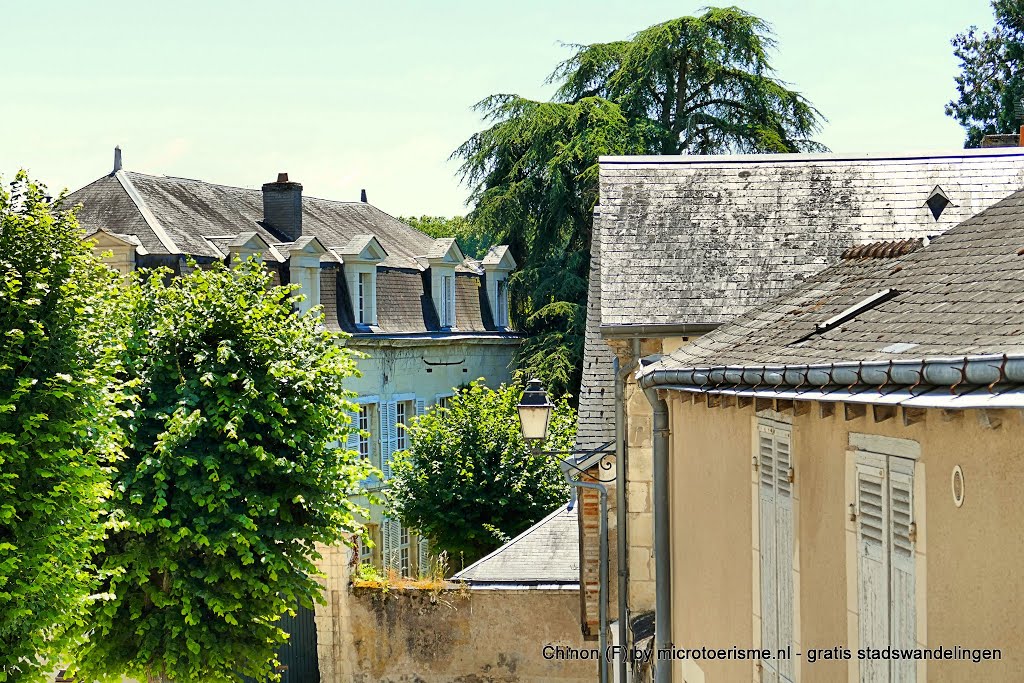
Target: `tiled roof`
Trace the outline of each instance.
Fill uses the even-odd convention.
[[[642,372],[700,367],[827,364],[840,362],[909,361],[923,359],[1024,353],[1024,191],[1020,191],[918,248],[898,255],[880,244],[873,255],[848,259],[812,277],[773,303],[760,307],[671,354]],[[832,319],[842,321],[829,325],[823,324]]]
[[[592,242],[590,280],[589,278],[584,345],[584,361],[577,419],[576,449],[598,449],[614,439],[614,393],[613,352],[605,340],[600,336],[601,282],[600,270],[601,260],[601,245],[599,235],[601,221],[596,217]]]
[[[490,554],[456,574],[453,578],[473,584],[579,584],[579,549],[578,506],[569,511],[564,503],[549,515],[521,534]]]
[[[601,325],[721,323],[757,305],[764,304],[837,259],[850,245],[939,234],[1024,185],[1024,149],[967,150],[946,155],[874,157],[805,154],[716,157],[602,157],[600,164],[599,234],[602,242]],[[937,220],[927,201],[937,186],[949,200]]]

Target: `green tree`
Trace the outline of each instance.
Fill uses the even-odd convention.
[[[389,503],[404,524],[419,530],[429,538],[433,548],[469,564],[528,528],[568,498],[568,487],[555,458],[534,453],[521,436],[516,406],[522,394],[521,387],[504,385],[497,390],[489,389],[479,379],[450,398],[445,408],[434,408],[407,427],[410,437],[410,450],[398,454],[392,465],[393,477],[388,493]],[[564,400],[558,402],[551,420],[550,438],[541,445],[542,450],[565,450],[571,448],[575,435],[575,413]]]
[[[447,217],[423,215],[418,217],[410,216],[398,217],[401,221],[434,238],[455,237],[464,254],[472,258],[483,259],[492,243],[489,236],[474,225],[464,216]]]
[[[463,143],[452,155],[462,160],[461,177],[470,186],[473,209],[468,219],[498,243],[509,243],[520,268],[511,281],[513,322],[530,337],[519,352],[518,364],[528,375],[540,377],[553,393],[577,393],[581,376],[583,334],[593,212],[598,196],[598,157],[602,155],[749,152],[789,152],[824,149],[808,138],[819,128],[820,115],[806,100],[775,77],[768,58],[774,43],[767,23],[735,7],[707,9],[701,16],[678,18],[644,29],[627,40],[574,47],[574,54],[554,70],[548,81],[560,85],[552,102],[539,102],[509,94],[489,96],[475,106],[490,126]]]
[[[64,646],[72,645],[82,633],[80,626],[97,579],[92,560],[103,538],[107,518],[102,509],[111,492],[107,468],[119,451],[119,436],[110,386],[114,367],[109,356],[116,338],[116,275],[96,259],[85,243],[73,212],[49,201],[45,188],[20,172],[7,192],[0,187],[0,418],[0,681],[41,682]]]
[[[960,60],[961,74],[955,78],[958,96],[944,107],[946,114],[956,119],[966,130],[965,147],[979,147],[985,134],[1016,133],[1022,122],[1022,113],[1019,109],[1024,93],[1024,3],[1020,0],[993,0],[992,5],[997,23],[991,32],[981,32],[974,26],[953,38],[954,55]]]
[[[92,638],[76,655],[83,680],[124,673],[153,681],[238,681],[241,674],[263,679],[286,634],[276,625],[281,616],[320,597],[315,543],[332,544],[359,528],[353,514],[363,512],[350,500],[368,470],[355,453],[337,448],[349,428],[345,410],[353,408],[342,383],[356,372],[353,357],[322,325],[319,313],[295,314],[287,288],[273,287],[261,263],[251,260],[229,269],[219,263],[174,279],[159,271],[144,277],[125,304],[130,325],[123,354],[129,408],[123,425],[131,437],[116,473],[114,511],[125,527],[110,536],[103,557],[106,599],[96,603],[91,615]]]

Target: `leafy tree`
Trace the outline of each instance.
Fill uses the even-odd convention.
[[[492,244],[490,237],[475,226],[464,216],[448,217],[423,215],[419,217],[407,216],[398,219],[434,238],[455,237],[464,253],[469,257],[480,259],[485,255]]]
[[[980,32],[975,25],[953,39],[954,55],[960,60],[962,73],[955,78],[959,98],[946,104],[946,114],[956,119],[966,130],[965,147],[979,147],[985,134],[1016,133],[1023,119],[1017,110],[1024,97],[1024,2],[1020,0],[995,0],[991,3],[995,14],[996,25],[991,32]]]
[[[517,363],[527,374],[541,378],[552,392],[577,394],[581,377],[583,333],[593,210],[598,198],[598,157],[602,155],[749,152],[787,152],[824,149],[808,138],[819,128],[820,115],[807,100],[774,77],[768,55],[774,45],[767,23],[735,7],[707,9],[700,17],[681,17],[644,29],[627,40],[574,47],[575,53],[556,68],[548,80],[560,85],[552,102],[537,102],[512,94],[493,95],[475,105],[490,126],[463,143],[452,155],[462,160],[461,176],[470,186],[474,207],[468,219],[498,243],[508,243],[521,268],[512,279],[514,322],[531,337],[521,348]]]
[[[523,392],[520,387],[504,385],[493,391],[477,380],[454,395],[444,408],[434,408],[407,427],[411,438],[409,450],[398,454],[392,466],[394,475],[388,494],[390,503],[402,522],[426,535],[435,549],[463,559],[467,565],[528,528],[568,498],[568,488],[556,458],[534,453],[521,436],[516,406]],[[571,448],[575,435],[575,413],[564,400],[558,402],[551,420],[550,438],[541,445],[542,450],[565,450]]]
[[[153,681],[238,681],[241,674],[263,679],[285,635],[276,623],[282,615],[321,596],[315,577],[316,543],[333,544],[358,527],[353,514],[361,512],[350,499],[367,469],[353,452],[337,448],[348,430],[350,401],[342,383],[355,372],[353,356],[322,328],[320,314],[294,314],[288,288],[272,287],[263,266],[252,259],[231,269],[219,264],[172,279],[157,271],[141,281],[125,303],[130,325],[123,354],[129,407],[123,426],[131,437],[116,473],[114,511],[125,526],[107,541],[102,567],[108,574],[103,599],[91,611],[93,638],[77,653],[81,679],[124,673]]]
[[[120,450],[113,399],[108,389],[113,367],[108,356],[114,340],[116,276],[93,256],[90,247],[83,243],[74,213],[49,202],[45,188],[20,172],[8,192],[0,188],[0,416],[0,681],[41,682],[62,648],[76,641],[89,596],[97,586],[93,562],[108,521],[102,510],[110,492],[107,466]]]

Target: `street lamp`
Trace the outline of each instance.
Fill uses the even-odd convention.
[[[524,440],[530,442],[546,440],[551,417],[554,407],[540,381],[541,380],[533,379],[528,382],[527,387],[517,408],[519,413],[521,432]]]

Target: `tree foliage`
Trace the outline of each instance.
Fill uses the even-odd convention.
[[[434,408],[409,424],[410,449],[396,455],[388,498],[403,524],[419,530],[429,538],[433,549],[470,563],[526,529],[568,498],[568,488],[557,461],[549,456],[535,454],[521,436],[516,406],[522,394],[521,387],[504,385],[496,390],[486,388],[479,379],[450,398],[445,408]],[[557,403],[552,419],[549,439],[540,446],[544,450],[565,450],[571,448],[575,435],[575,413],[563,399]]]
[[[464,254],[472,258],[483,259],[492,243],[490,236],[480,230],[464,216],[447,217],[423,215],[418,217],[410,216],[398,217],[401,221],[434,238],[455,237]]]
[[[73,213],[49,202],[44,188],[20,172],[8,192],[0,188],[0,468],[0,681],[44,681],[46,659],[59,656],[61,647],[75,642],[96,577],[92,560],[102,538],[107,519],[102,510],[110,491],[106,469],[120,449],[113,400],[108,390],[113,366],[106,354],[113,340],[108,322],[116,310],[113,305],[116,280],[84,244]]]
[[[124,296],[128,330],[124,344],[126,458],[117,466],[113,510],[123,527],[108,538],[100,567],[105,573],[104,598],[92,609],[90,642],[76,654],[84,680],[115,674],[179,682],[240,680],[240,673],[263,679],[285,634],[275,623],[286,613],[319,597],[315,543],[332,544],[358,528],[354,514],[360,512],[350,498],[368,472],[355,453],[337,448],[348,428],[350,403],[342,383],[355,372],[353,357],[322,326],[319,314],[294,314],[288,288],[273,287],[261,264],[252,260],[230,269],[219,264],[174,279],[157,270]]]
[[[808,138],[819,128],[820,115],[805,99],[774,76],[768,57],[774,43],[766,23],[736,7],[707,9],[700,17],[683,17],[652,26],[623,41],[573,46],[574,54],[555,69],[548,81],[560,85],[552,102],[537,102],[513,94],[492,95],[476,105],[489,127],[468,139],[452,155],[462,160],[461,177],[469,184],[474,207],[469,219],[497,243],[509,243],[520,268],[511,281],[513,322],[531,338],[521,349],[517,364],[528,374],[540,377],[554,393],[577,393],[581,376],[583,334],[593,212],[598,196],[598,157],[603,155],[750,152],[787,152],[824,149]]]
[[[966,130],[965,147],[979,147],[985,134],[1016,133],[1024,118],[1024,110],[1019,109],[1024,97],[1024,0],[993,0],[992,5],[997,25],[989,32],[979,32],[975,25],[953,39],[954,54],[960,62],[961,74],[955,78],[958,97],[946,105],[946,114],[956,119]]]

